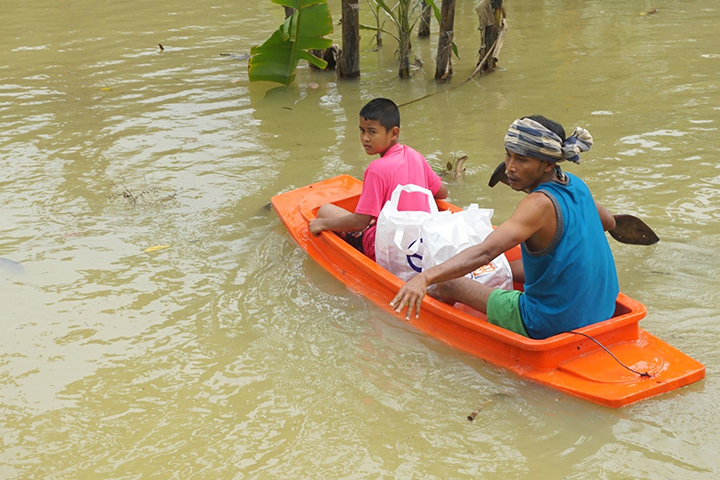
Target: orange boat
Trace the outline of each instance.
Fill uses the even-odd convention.
[[[484,314],[463,305],[453,307],[427,296],[423,301],[420,317],[409,321],[415,327],[455,347],[495,364],[509,369],[521,376],[574,396],[610,407],[617,408],[688,385],[705,377],[705,366],[640,328],[637,323],[647,314],[644,305],[620,293],[617,300],[615,315],[609,320],[579,329],[574,333],[563,333],[544,340],[529,339],[488,323]],[[326,231],[316,238],[309,232],[308,221],[316,216],[318,208],[325,203],[332,203],[354,212],[363,182],[349,176],[343,175],[272,197],[272,205],[293,238],[318,263],[353,290],[367,297],[393,315],[405,321],[403,316],[394,312],[389,303],[402,285],[402,281],[353,248],[335,234]],[[520,248],[516,247],[505,253],[510,261],[520,258]],[[458,207],[443,201],[438,201],[438,208],[459,211]],[[623,367],[620,362],[635,371]]]

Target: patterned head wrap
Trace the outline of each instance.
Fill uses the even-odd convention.
[[[523,119],[516,119],[511,125],[505,137],[505,148],[519,155],[528,156],[552,163],[561,162],[567,160],[580,164],[580,153],[589,150],[593,143],[592,137],[587,130],[577,127],[574,133],[563,142],[559,136],[536,121],[527,118]]]

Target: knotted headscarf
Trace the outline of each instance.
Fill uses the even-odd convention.
[[[505,148],[519,155],[528,156],[552,163],[561,162],[567,160],[576,163],[580,163],[580,153],[589,150],[593,143],[592,137],[587,130],[577,127],[574,133],[563,142],[559,136],[539,123],[528,118],[514,120],[505,136]]]

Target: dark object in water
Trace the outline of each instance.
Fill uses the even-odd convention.
[[[508,395],[503,393],[495,393],[487,399],[480,405],[469,415],[467,417],[467,421],[473,421],[481,410],[495,400],[502,398],[508,397]]]
[[[446,169],[439,173],[442,177],[448,175],[456,179],[463,176],[466,169],[463,164],[468,160],[468,156],[464,155],[457,157],[453,155],[452,160],[447,162]]]
[[[220,53],[220,56],[227,57],[228,57],[234,60],[249,60],[251,56],[249,53],[240,54]]]

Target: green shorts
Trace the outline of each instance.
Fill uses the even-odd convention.
[[[492,291],[488,299],[487,306],[487,317],[489,322],[493,324],[514,332],[526,337],[529,337],[522,320],[519,307],[519,299],[522,292],[515,290],[507,290],[497,289]]]

